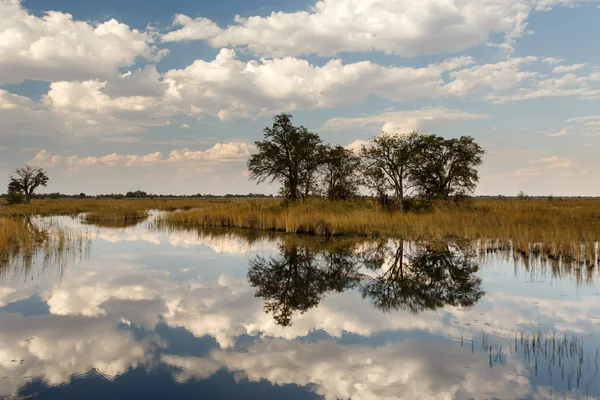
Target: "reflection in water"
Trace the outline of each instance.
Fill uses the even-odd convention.
[[[39,398],[209,398],[370,399],[389,398],[478,399],[597,398],[600,390],[598,346],[600,342],[597,270],[585,274],[586,284],[580,284],[576,269],[561,266],[544,269],[534,265],[534,256],[527,260],[487,248],[452,244],[340,239],[326,241],[281,235],[264,236],[251,233],[147,230],[147,223],[118,229],[87,226],[74,218],[31,222],[94,236],[93,254],[81,264],[49,262],[42,270],[35,258],[30,266],[11,264],[12,272],[27,271],[27,279],[13,279],[12,274],[0,275],[0,395],[21,398],[39,393]]]
[[[89,237],[81,232],[63,227],[51,218],[43,219],[28,217],[20,218],[0,218],[1,227],[0,232],[0,278],[23,279],[32,273],[32,269],[35,265],[39,269],[48,269],[54,266],[59,266],[59,272],[69,264],[74,264],[88,254],[90,242]]]
[[[374,254],[368,254],[366,265],[378,272],[378,276],[365,278],[361,286],[363,297],[371,298],[375,306],[385,311],[393,309],[405,309],[415,313],[428,309],[432,310],[449,305],[466,307],[475,304],[484,293],[481,288],[482,279],[474,274],[479,270],[472,258],[464,253],[451,250],[449,244],[423,245],[413,245],[412,252],[406,254],[405,249],[407,242],[400,241],[394,246],[383,244],[376,246]],[[386,257],[387,253],[392,253],[390,257]]]
[[[257,288],[256,297],[262,297],[265,301],[264,311],[271,312],[278,324],[285,326],[289,325],[294,311],[302,313],[318,305],[325,294],[334,291],[341,292],[357,282],[356,265],[356,258],[349,247],[323,250],[298,245],[295,241],[290,244],[284,243],[280,245],[279,255],[266,258],[259,256],[250,261],[248,279],[252,286]]]
[[[302,313],[318,305],[327,292],[341,292],[354,288],[359,290],[364,298],[369,298],[376,307],[384,311],[403,309],[416,313],[427,309],[432,310],[449,305],[466,307],[475,304],[483,294],[481,278],[475,275],[478,269],[470,255],[451,249],[449,244],[423,245],[410,244],[403,241],[383,241],[365,244],[357,252],[355,243],[325,246],[306,240],[301,246],[297,240],[280,244],[279,254],[268,258],[258,256],[251,260],[248,278],[252,286],[257,288],[256,296],[265,299],[265,311],[270,312],[278,324],[285,326],[290,324],[294,311]]]

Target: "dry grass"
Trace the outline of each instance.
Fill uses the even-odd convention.
[[[95,223],[120,223],[137,222],[148,217],[147,211],[143,210],[138,210],[123,208],[115,208],[113,209],[86,213],[83,218],[86,222]]]
[[[444,203],[436,204],[433,213],[392,213],[380,210],[370,201],[332,202],[316,199],[298,203],[288,207],[277,201],[254,200],[205,204],[193,210],[167,213],[160,219],[162,223],[192,225],[207,227],[230,227],[323,235],[357,235],[369,237],[395,236],[413,240],[483,240],[509,244],[514,250],[527,253],[532,250],[542,252],[551,258],[565,256],[577,259],[584,259],[593,265],[595,258],[595,243],[600,237],[600,199],[544,199],[475,199],[467,205],[451,206]]]
[[[81,255],[89,244],[89,238],[78,232],[68,231],[51,220],[33,222],[28,218],[0,218],[0,273],[4,273],[10,265],[18,269],[26,269],[30,267],[34,258],[38,256],[43,264],[51,262],[61,262],[67,259],[65,255]]]
[[[0,206],[0,216],[15,217],[31,216],[74,215],[95,212],[102,213],[115,211],[119,213],[123,210],[142,210],[155,209],[169,211],[180,209],[190,209],[198,206],[202,204],[210,203],[211,199],[188,199],[166,198],[154,199],[150,198],[140,199],[90,199],[64,198],[62,199],[33,199],[31,205],[10,205]]]
[[[401,237],[411,240],[483,240],[487,243],[499,243],[515,252],[542,254],[551,259],[566,256],[592,264],[596,261],[595,245],[600,235],[600,199],[553,198],[527,199],[474,199],[471,203],[458,206],[438,202],[431,213],[400,213],[381,210],[371,200],[359,200],[344,202],[332,202],[320,199],[314,199],[287,206],[279,199],[76,199],[34,200],[31,205],[6,206],[0,209],[0,216],[57,215],[75,215],[86,212],[88,221],[107,224],[139,221],[146,216],[146,209],[170,210],[158,221],[163,225],[188,225],[198,227],[221,227],[310,234],[322,236],[345,235],[357,235],[367,237]],[[6,240],[0,236],[0,244]]]

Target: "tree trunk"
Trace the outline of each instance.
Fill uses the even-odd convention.
[[[297,199],[297,182],[294,180],[290,180],[290,200],[291,202],[295,202]]]
[[[26,194],[25,197],[25,204],[30,204],[31,202],[31,196],[30,194]]]

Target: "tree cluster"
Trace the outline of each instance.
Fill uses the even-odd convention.
[[[384,207],[395,204],[402,210],[405,196],[431,200],[437,199],[446,200],[472,194],[479,180],[477,168],[481,164],[484,151],[472,137],[464,136],[457,139],[448,139],[435,135],[422,135],[415,132],[400,135],[384,133],[373,138],[358,154],[343,147],[324,144],[318,135],[301,126],[293,126],[291,114],[281,114],[274,117],[273,127],[264,128],[264,140],[256,142],[257,153],[251,156],[248,163],[251,178],[259,183],[267,181],[281,183],[280,194],[293,201],[310,196],[325,196],[333,200],[344,200],[359,195],[361,187],[368,188]]]

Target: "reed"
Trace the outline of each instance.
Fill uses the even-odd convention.
[[[154,209],[168,211],[184,209],[191,209],[200,205],[220,200],[214,199],[192,199],[164,198],[124,199],[63,198],[59,199],[33,199],[31,205],[0,205],[0,216],[11,217],[40,216],[67,215],[77,215],[81,213],[98,212],[110,212],[113,210],[143,210]]]
[[[115,208],[115,209],[100,211],[86,213],[83,218],[86,222],[93,223],[101,223],[105,222],[112,223],[121,223],[136,222],[140,220],[148,218],[148,211],[123,208]]]
[[[0,218],[0,275],[5,274],[7,270],[28,270],[37,256],[42,264],[57,263],[61,264],[70,260],[67,256],[83,255],[89,247],[90,239],[82,233],[68,230],[52,220],[38,221],[33,221],[29,218]]]
[[[207,203],[188,211],[169,212],[159,218],[159,223],[166,224],[191,225],[203,227],[228,227],[310,234],[327,236],[338,235],[358,235],[368,237],[400,237],[411,240],[484,240],[488,243],[501,243],[516,252],[527,254],[538,252],[546,257],[578,260],[592,266],[597,263],[596,243],[600,236],[600,199],[476,199],[464,205],[435,204],[432,213],[403,213],[380,210],[374,202],[367,200],[358,200],[346,202],[331,202],[320,199],[312,199],[287,206],[280,201],[249,200],[232,203]]]

